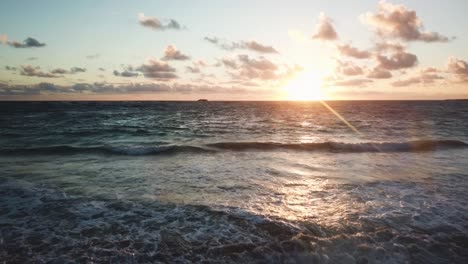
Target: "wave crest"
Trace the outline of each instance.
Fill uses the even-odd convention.
[[[89,147],[62,145],[31,148],[0,148],[0,155],[56,155],[89,154],[120,155],[138,156],[139,155],[167,155],[181,153],[211,153],[223,151],[271,151],[280,150],[329,152],[338,153],[354,153],[377,152],[416,152],[433,151],[447,149],[467,148],[468,144],[462,141],[456,140],[416,140],[405,142],[374,142],[352,143],[331,142],[311,143],[289,143],[267,142],[224,142],[212,143],[200,146],[182,145],[167,145],[145,146],[134,145],[114,146],[95,146]]]
[[[288,143],[266,142],[224,142],[208,144],[208,146],[219,149],[238,151],[255,150],[270,150],[281,149],[303,151],[317,151],[340,152],[349,152],[353,153],[368,152],[410,152],[431,151],[441,149],[463,148],[468,146],[465,142],[457,140],[414,140],[416,141],[400,142],[374,142],[352,143],[331,142],[309,143]]]

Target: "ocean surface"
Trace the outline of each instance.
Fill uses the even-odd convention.
[[[154,263],[158,262],[189,263],[468,263],[468,102],[459,101],[339,101],[323,104],[316,102],[0,102],[0,263]]]

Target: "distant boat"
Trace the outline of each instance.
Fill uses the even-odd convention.
[[[209,100],[205,99],[198,99],[199,102],[207,102]]]

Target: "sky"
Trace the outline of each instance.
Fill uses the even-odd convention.
[[[1,0],[0,5],[0,100],[195,100],[202,98],[213,100],[360,100],[442,99],[468,98],[468,31],[466,16],[468,2],[462,0],[440,1],[367,1],[310,0],[272,1],[238,1],[216,0],[211,1],[101,0],[64,1],[59,0],[28,1],[24,0]]]

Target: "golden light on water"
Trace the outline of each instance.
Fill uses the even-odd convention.
[[[283,88],[286,95],[286,99],[290,100],[301,101],[305,101],[314,100],[316,101],[325,99],[321,86],[322,85],[320,77],[316,73],[312,71],[304,71],[299,74],[292,80]]]

